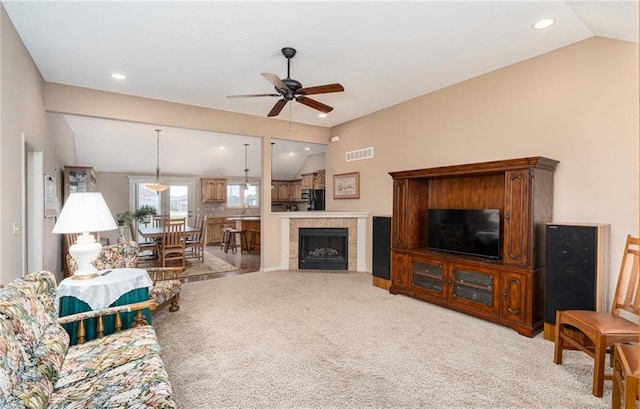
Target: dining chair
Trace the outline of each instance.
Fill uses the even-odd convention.
[[[180,266],[185,267],[185,242],[184,238],[186,219],[184,218],[176,218],[172,219],[166,218],[162,218],[162,235],[160,240],[156,241],[156,250],[159,256],[160,266],[167,267],[167,262],[176,260],[180,262]]]
[[[554,356],[554,363],[562,364],[563,350],[568,349],[579,349],[594,359],[592,394],[597,397],[603,397],[604,379],[612,379],[612,375],[605,375],[606,352],[611,350],[615,343],[638,342],[640,338],[638,320],[640,318],[638,302],[638,285],[640,276],[638,264],[640,252],[640,239],[628,235],[626,242],[612,307],[610,312],[602,312],[582,310],[556,311],[556,326]],[[575,330],[579,331],[584,337],[576,336]]]
[[[138,241],[138,236],[137,231],[135,227],[135,221],[130,217],[128,221],[131,235],[131,240],[137,242],[139,249],[139,260],[144,262],[149,261],[153,261],[157,260],[156,245],[155,241],[148,239],[143,239],[142,241]]]
[[[169,216],[168,214],[163,214],[161,215],[154,215],[153,218],[153,227],[162,227],[162,223],[163,219],[167,218],[168,220]]]
[[[206,232],[208,216],[204,214],[204,216],[198,219],[197,224],[193,226],[198,229],[197,233],[188,237],[185,243],[187,256],[193,258],[198,258],[202,262],[204,262],[204,253],[206,242]]]

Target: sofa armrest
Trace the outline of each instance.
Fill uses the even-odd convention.
[[[158,281],[161,281],[175,279],[180,279],[181,273],[187,269],[184,267],[151,267],[149,268],[145,268],[154,284]]]
[[[100,338],[104,337],[104,330],[103,317],[111,315],[115,315],[115,329],[118,333],[122,328],[122,321],[121,314],[124,313],[137,311],[132,327],[148,324],[143,314],[143,310],[155,308],[155,301],[151,300],[141,302],[113,307],[93,311],[89,311],[57,318],[57,323],[61,325],[75,322],[79,322],[77,330],[77,338],[79,344],[84,343],[86,333],[84,321],[93,318],[97,318],[97,337]]]

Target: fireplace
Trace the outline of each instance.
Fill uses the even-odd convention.
[[[299,228],[298,234],[299,238],[298,269],[315,269],[348,270],[348,228]]]

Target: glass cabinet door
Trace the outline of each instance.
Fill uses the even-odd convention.
[[[421,260],[413,260],[412,265],[412,286],[421,288],[441,294],[444,294],[443,290],[444,278],[444,269],[442,265],[436,262],[425,261]]]
[[[77,192],[92,192],[96,191],[97,185],[97,177],[96,173],[92,167],[65,166],[64,171],[64,201],[68,198],[69,194]]]
[[[451,270],[451,297],[453,301],[464,303],[471,303],[478,308],[485,308],[493,311],[497,305],[494,301],[495,294],[498,287],[497,283],[499,279],[499,271],[493,269],[476,266],[468,266],[460,264],[453,264]]]

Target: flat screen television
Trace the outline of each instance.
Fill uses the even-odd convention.
[[[457,253],[491,259],[500,259],[501,247],[500,209],[436,209],[427,209],[427,247],[433,250]]]

